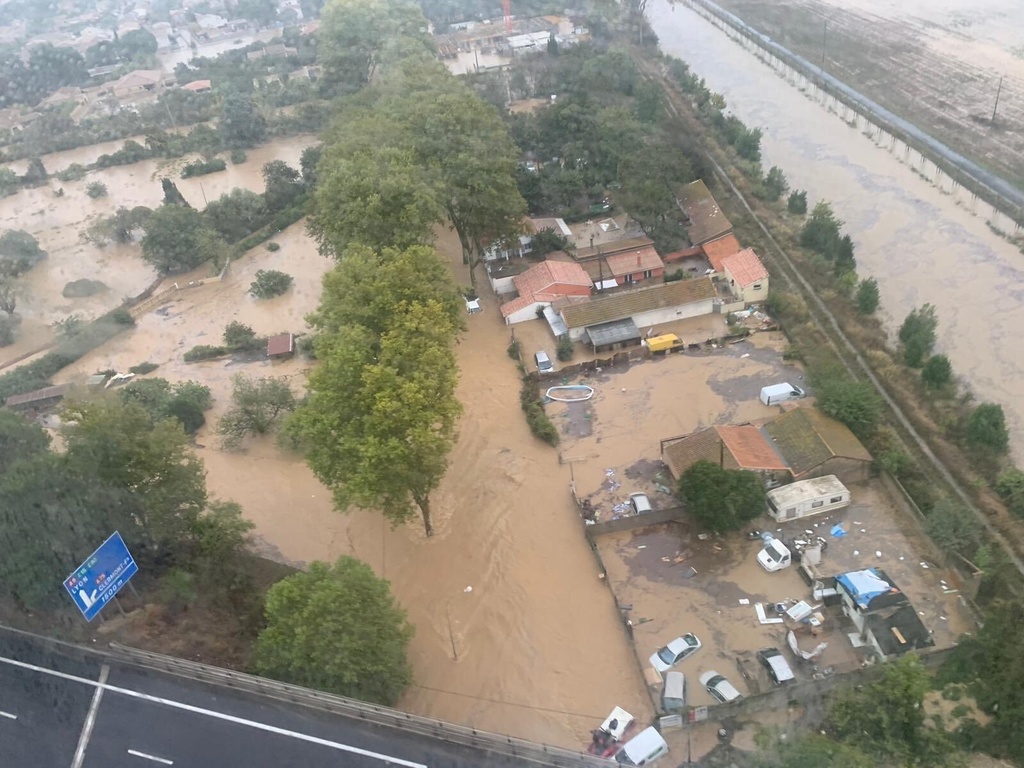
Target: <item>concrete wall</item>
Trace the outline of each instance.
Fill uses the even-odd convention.
[[[643,515],[634,515],[606,521],[602,521],[586,526],[588,536],[594,537],[669,522],[680,519],[684,513],[684,508],[680,506],[674,506],[669,508],[656,510]]]
[[[516,291],[513,280],[515,276],[494,277],[488,273],[488,278],[493,290],[497,294],[514,294]]]
[[[632,318],[638,327],[644,327],[658,325],[688,318],[712,314],[714,310],[713,299],[708,299],[683,305],[639,313]]]
[[[510,325],[537,319],[538,315],[538,308],[542,307],[549,306],[550,302],[535,302],[511,314],[505,318],[506,325]]]

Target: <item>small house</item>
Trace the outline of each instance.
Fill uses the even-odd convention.
[[[268,338],[267,343],[267,354],[270,359],[286,359],[293,356],[295,348],[294,335],[290,333],[281,333]]]
[[[502,305],[500,310],[507,325],[538,318],[538,310],[550,305],[553,301],[566,296],[589,296],[593,288],[590,278],[580,265],[572,262],[546,260],[519,274],[513,276],[512,281],[518,296]]]
[[[768,271],[752,248],[748,248],[723,259],[722,265],[724,278],[728,283],[731,291],[738,299],[742,299],[745,304],[757,303],[766,299],[768,295]]]
[[[758,473],[768,485],[787,482],[792,478],[784,460],[756,426],[746,424],[734,426],[715,426],[678,438],[662,440],[662,458],[672,476],[678,480],[686,470],[699,461],[710,461],[725,469],[740,469]]]
[[[679,207],[687,220],[686,226],[691,245],[702,245],[707,242],[720,238],[732,232],[733,226],[720,208],[703,181],[699,179],[684,186],[680,191],[677,198]]]
[[[908,651],[934,646],[931,634],[921,621],[917,612],[907,597],[883,570],[876,568],[869,568],[836,576],[836,586],[841,598],[843,613],[850,618],[864,641],[883,661],[902,655]]]

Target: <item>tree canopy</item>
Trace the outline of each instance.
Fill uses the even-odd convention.
[[[765,511],[765,492],[762,480],[756,473],[740,470],[725,469],[709,461],[698,461],[683,473],[679,481],[677,495],[685,505],[688,512],[706,526],[720,532],[738,529]]]
[[[928,357],[936,341],[936,330],[938,323],[935,308],[930,304],[926,304],[920,308],[915,308],[908,314],[899,330],[899,339],[903,346],[903,354],[904,360],[909,367],[920,368]]]
[[[201,214],[190,207],[164,204],[151,214],[145,224],[145,235],[142,240],[142,257],[161,272],[172,273],[188,271],[210,260],[217,261],[223,253],[224,243],[206,225]]]
[[[275,584],[267,593],[265,608],[267,626],[259,635],[254,652],[254,666],[259,673],[280,680],[383,705],[393,705],[411,680],[411,670],[406,654],[414,629],[407,621],[405,612],[395,601],[385,580],[377,578],[366,564],[349,557],[343,557],[332,565],[314,561],[307,572],[295,574]]]

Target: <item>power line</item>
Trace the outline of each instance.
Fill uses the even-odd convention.
[[[467,698],[475,700],[507,706],[517,707],[537,711],[564,715],[592,720],[602,721],[605,716],[570,712],[567,711],[513,702],[497,700],[483,697],[420,685],[414,683],[410,687],[417,688],[428,691],[440,693]]]

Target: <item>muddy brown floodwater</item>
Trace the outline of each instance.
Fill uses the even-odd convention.
[[[556,451],[531,436],[519,406],[519,374],[505,352],[509,337],[492,295],[484,293],[486,312],[468,317],[468,331],[457,348],[461,377],[458,394],[466,409],[448,473],[433,498],[436,536],[426,540],[416,522],[393,531],[373,512],[354,510],[345,515],[333,511],[329,494],[300,459],[280,453],[271,440],[253,441],[242,454],[223,451],[211,426],[228,405],[232,375],[286,376],[298,393],[304,383],[309,361],[184,364],[181,354],[195,344],[216,342],[226,324],[236,318],[261,333],[305,331],[304,315],[317,305],[321,277],[333,264],[319,255],[299,222],[275,238],[282,248],[273,254],[260,246],[232,265],[223,281],[178,293],[171,302],[139,318],[136,328],[88,355],[60,375],[59,381],[71,381],[105,368],[123,369],[146,360],[160,365],[152,375],[174,380],[194,379],[210,386],[217,401],[197,439],[211,495],[238,501],[256,525],[258,547],[267,555],[298,566],[347,554],[358,556],[389,580],[417,629],[410,651],[416,680],[401,702],[403,709],[484,729],[577,749],[587,742],[589,732],[617,704],[643,719],[652,715],[643,682],[609,591],[585,540],[569,491],[569,467],[560,465]],[[245,295],[255,270],[263,268],[285,269],[297,280],[289,293],[269,301],[256,301]],[[469,283],[456,238],[445,230],[438,240],[461,284]],[[304,144],[291,148],[264,148],[267,158],[275,152],[293,161]],[[126,249],[124,260],[137,259],[137,246]],[[196,190],[181,182],[181,189],[191,201]],[[154,170],[145,164],[135,170],[147,178]],[[63,263],[58,251],[49,269]]]
[[[955,371],[965,378],[979,399],[1000,403],[1006,412],[1015,460],[1024,462],[1024,338],[1018,330],[1024,325],[1024,254],[992,232],[984,220],[959,207],[951,197],[925,182],[895,157],[875,147],[866,137],[783,81],[757,59],[683,5],[672,7],[664,0],[653,0],[646,10],[665,52],[685,60],[712,90],[723,94],[732,112],[751,127],[763,128],[762,163],[765,168],[777,165],[784,170],[792,187],[808,190],[811,206],[819,199],[830,200],[855,242],[860,275],[878,277],[882,302],[881,315],[891,333],[913,307],[932,302],[938,311],[938,349],[950,357]]]

